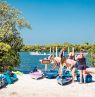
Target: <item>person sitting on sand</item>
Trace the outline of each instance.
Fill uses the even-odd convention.
[[[80,50],[80,54],[74,58],[76,59],[74,60],[78,60],[78,68],[80,71],[80,83],[82,83],[82,77],[84,74],[84,83],[86,83],[86,76],[85,72],[86,68],[86,59],[83,53],[83,50]]]

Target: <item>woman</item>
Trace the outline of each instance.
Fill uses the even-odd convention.
[[[69,60],[70,59],[74,59],[72,60],[76,59],[74,57],[74,52],[70,51],[68,55]]]
[[[60,66],[60,64],[61,58],[59,57],[55,57],[51,55],[48,59],[52,60],[51,61],[52,64],[53,62],[53,69],[57,68],[56,67],[56,66]]]
[[[66,66],[67,68],[67,69],[71,70],[72,78],[72,82],[74,82],[75,72],[77,69],[77,62],[75,60],[71,59],[66,59],[65,57],[61,57],[61,61],[60,64],[61,62],[60,67],[60,74],[61,76],[63,67],[61,66]]]
[[[63,57],[66,56],[66,52],[65,48],[62,48],[60,52],[59,57]]]
[[[78,68],[80,71],[80,83],[82,83],[82,76],[84,76],[84,83],[86,83],[86,76],[85,72],[86,68],[86,59],[83,53],[83,50],[80,50],[80,54],[74,58],[77,60],[78,60]]]
[[[72,78],[72,82],[74,82],[75,72],[77,68],[77,62],[75,60],[69,59],[65,59],[67,58],[62,56],[60,57],[55,57],[51,56],[50,58],[51,62],[52,60],[54,64],[53,68],[54,70],[56,66],[60,66],[59,71],[59,76],[62,76],[64,66],[70,70],[71,70]]]

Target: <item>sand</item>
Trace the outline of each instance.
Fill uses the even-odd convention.
[[[1,89],[0,90],[0,97],[95,97],[95,82],[90,83],[86,84],[80,84],[77,82],[72,83],[68,85],[62,86],[61,86],[57,83],[56,79],[47,79],[45,78],[38,80],[31,79],[31,78],[29,74],[24,74],[21,76],[18,75],[19,80],[13,84],[9,85],[8,85],[5,87]],[[92,80],[95,81],[95,79]],[[95,76],[94,74],[93,76]]]

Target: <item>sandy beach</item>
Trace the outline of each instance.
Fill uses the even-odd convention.
[[[45,78],[38,80],[31,79],[30,75],[28,74],[23,74],[22,76],[18,75],[19,80],[13,84],[7,86],[1,89],[0,90],[0,97],[95,97],[95,82],[90,83],[86,84],[80,84],[77,82],[72,83],[68,85],[62,86],[61,86],[58,84],[57,83],[56,79],[47,79]],[[95,81],[95,79],[92,80]]]

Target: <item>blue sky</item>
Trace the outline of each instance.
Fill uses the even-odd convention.
[[[29,21],[32,26],[32,30],[25,29],[21,31],[21,36],[23,37],[25,45],[26,44],[44,44],[61,43],[67,42],[72,43],[83,43],[87,42],[91,43],[95,43],[95,0],[7,0],[9,4],[16,8],[17,8],[22,12],[22,16],[24,16],[27,21]]]

